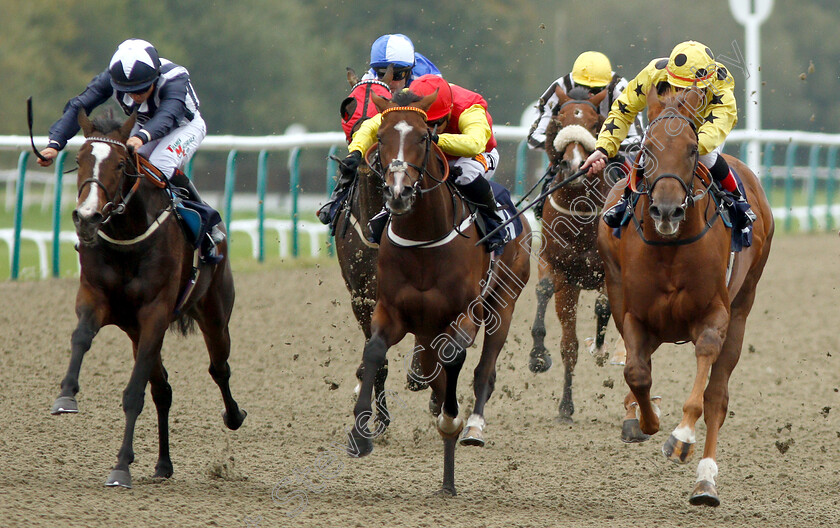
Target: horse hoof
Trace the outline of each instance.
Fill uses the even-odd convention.
[[[648,440],[651,436],[642,432],[640,427],[639,420],[635,418],[624,420],[622,427],[621,440],[626,443],[639,443]]]
[[[433,494],[435,496],[445,498],[449,497],[453,497],[457,495],[457,493],[454,487],[444,486]]]
[[[543,373],[547,371],[551,368],[552,364],[552,360],[550,355],[546,352],[542,353],[544,354],[534,355],[532,354],[529,361],[529,370],[534,373]]]
[[[372,439],[358,432],[354,430],[349,433],[348,444],[348,448],[347,450],[349,455],[354,458],[360,458],[369,455],[373,450],[373,444]]]
[[[74,397],[69,397],[66,396],[57,398],[52,407],[51,412],[52,415],[65,414],[73,414],[79,412],[76,400]]]
[[[663,445],[662,450],[663,454],[670,460],[676,463],[683,464],[687,463],[693,456],[696,444],[680,441],[672,433]]]
[[[697,482],[692,495],[689,500],[690,504],[695,505],[701,505],[715,507],[720,506],[720,501],[715,486],[712,482],[706,480],[702,480]]]
[[[485,442],[482,431],[477,427],[469,426],[464,429],[458,443],[463,446],[472,446],[483,447],[485,446]]]
[[[609,361],[610,365],[621,366],[625,366],[625,358],[622,356],[617,356],[617,355],[612,357]]]
[[[225,410],[222,414],[224,423],[229,429],[233,430],[237,430],[242,424],[248,413],[244,410],[240,409],[236,416],[232,418]]]
[[[556,422],[562,424],[569,425],[574,423],[574,420],[571,415],[561,412],[555,419]]]
[[[113,469],[105,483],[105,486],[112,487],[117,487],[132,488],[132,483],[130,474],[128,470],[123,470]]]
[[[173,468],[171,462],[156,465],[156,470],[152,478],[157,479],[166,479],[170,478],[173,474]]]
[[[377,413],[374,421],[378,424],[382,424],[382,434],[389,427],[390,423],[390,417],[388,413]],[[379,429],[377,426],[376,430],[379,431]]]

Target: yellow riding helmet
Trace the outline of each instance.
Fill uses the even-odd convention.
[[[607,56],[602,53],[593,51],[588,51],[580,54],[575,61],[572,70],[572,79],[576,84],[590,87],[600,87],[607,86],[610,82],[612,78],[612,69],[611,64]]]
[[[702,85],[716,74],[717,67],[713,53],[708,47],[701,43],[694,41],[686,41],[675,46],[670,55],[666,66],[669,84],[676,87],[683,88],[689,87],[696,82]]]

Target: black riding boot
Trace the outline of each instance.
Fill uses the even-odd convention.
[[[726,205],[733,210],[737,218],[732,219],[736,222],[738,229],[746,228],[757,219],[745,197],[741,193],[736,184],[735,191],[728,191],[723,189],[722,182],[730,176],[731,171],[723,156],[719,155],[715,163],[709,170],[712,177],[721,189],[722,193],[720,196]]]
[[[549,197],[545,197],[536,204],[533,208],[534,214],[537,220],[541,220],[544,206],[545,202]],[[553,177],[546,177],[543,183],[540,193],[541,194],[545,193],[548,188],[554,181]]]
[[[177,168],[170,179],[170,183],[174,186],[183,190],[187,194],[186,199],[192,201],[200,203],[207,203],[203,201],[191,180],[180,170]],[[225,233],[219,229],[218,225],[213,225],[210,233],[210,237],[214,244],[218,244],[225,240]]]
[[[456,185],[466,199],[471,202],[477,205],[480,212],[485,220],[488,233],[500,225],[504,220],[497,212],[497,206],[493,191],[488,180],[480,176],[471,182],[465,185]],[[506,230],[500,230],[494,237],[486,241],[488,251],[493,252],[502,248],[507,242],[507,234]]]
[[[336,183],[336,185],[327,202],[318,210],[317,214],[319,219],[324,225],[329,225],[334,215],[332,211],[334,203],[346,193],[353,183],[355,179],[355,174],[351,175],[340,173],[339,178]]]

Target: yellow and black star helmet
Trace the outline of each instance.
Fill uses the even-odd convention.
[[[593,51],[587,51],[580,54],[575,61],[572,70],[572,79],[576,84],[591,87],[603,87],[608,85],[612,77],[612,71],[611,64],[607,56],[602,53]]]
[[[714,56],[710,48],[701,43],[694,41],[686,41],[675,46],[669,57],[667,65],[668,82],[673,86],[681,88],[689,87],[696,82],[701,85],[711,79],[716,73],[716,64]]]

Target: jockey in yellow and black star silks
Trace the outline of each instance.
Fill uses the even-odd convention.
[[[715,61],[712,51],[705,45],[695,41],[686,41],[676,46],[667,58],[654,59],[635,78],[630,81],[622,94],[614,103],[597,139],[597,148],[581,167],[589,169],[590,174],[603,170],[607,159],[615,155],[636,115],[647,106],[646,94],[654,87],[660,93],[672,89],[685,89],[695,84],[704,91],[705,96],[701,107],[694,112],[693,119],[697,130],[699,159],[710,171],[713,178],[721,187],[732,195],[745,222],[750,223],[754,220],[754,215],[738,189],[736,181],[724,159],[720,154],[725,140],[737,121],[737,111],[734,93],[734,80],[728,70],[720,63]],[[623,199],[603,215],[605,222],[612,227],[619,227],[624,216],[627,194]]]

